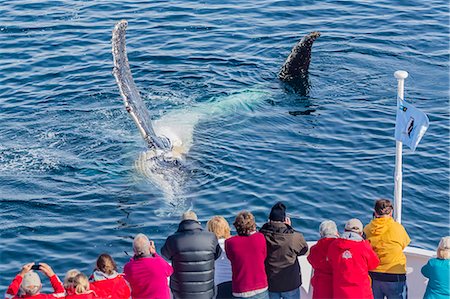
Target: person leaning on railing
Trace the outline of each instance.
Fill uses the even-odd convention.
[[[403,251],[410,242],[410,239],[404,227],[399,223],[395,222],[392,217],[393,211],[393,207],[390,201],[386,199],[380,199],[375,202],[374,213],[374,219],[363,229],[367,239],[380,259],[380,265],[375,269],[370,272],[373,294],[375,299],[383,299],[384,297],[406,299],[407,297],[406,270],[406,257]]]
[[[64,288],[61,282],[50,266],[45,263],[40,263],[35,266],[38,266],[38,270],[45,274],[49,278],[54,291],[52,294],[44,294],[40,293],[42,288],[42,284],[40,278],[38,274],[32,270],[34,263],[29,263],[24,265],[21,270],[14,279],[8,288],[5,295],[5,299],[16,298],[25,298],[32,297],[37,299],[48,298],[64,298],[65,294]]]
[[[446,299],[450,298],[450,236],[442,238],[439,244],[437,251],[437,258],[433,258],[429,260],[427,264],[422,267],[421,271],[423,275],[429,279],[425,294],[423,299]]]

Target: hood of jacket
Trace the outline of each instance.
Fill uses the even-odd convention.
[[[362,241],[363,239],[363,238],[360,234],[353,232],[345,231],[341,236],[342,239],[345,239],[355,241]]]
[[[201,225],[198,221],[192,220],[184,220],[180,222],[177,232],[191,231],[195,231],[196,230],[201,231],[203,230]]]
[[[379,217],[381,218],[376,218],[371,221],[369,231],[375,236],[384,234],[387,231],[394,221],[395,220],[391,217]]]
[[[95,270],[92,274],[90,278],[91,281],[99,281],[103,280],[116,278],[119,274],[115,271],[111,274],[109,275],[101,271],[97,270]]]

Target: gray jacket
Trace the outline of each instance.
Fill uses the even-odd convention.
[[[172,265],[174,272],[170,281],[170,287],[174,298],[188,298],[209,299],[214,297],[214,262],[220,255],[222,251],[214,234],[203,230],[199,222],[194,220],[184,220],[179,225],[178,231],[168,237],[161,250],[163,256],[172,261]]]

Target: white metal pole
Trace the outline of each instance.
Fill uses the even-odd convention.
[[[401,223],[402,203],[402,142],[396,140],[396,148],[395,169],[394,180],[395,184],[394,195],[394,202],[395,220],[399,223]],[[397,94],[400,99],[404,100],[404,81],[408,76],[408,72],[399,70],[394,73],[395,78],[398,80],[398,92]]]

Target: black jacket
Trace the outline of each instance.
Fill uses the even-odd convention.
[[[274,292],[283,292],[293,290],[301,286],[301,275],[299,262],[297,257],[306,253],[309,248],[302,234],[296,231],[290,226],[280,222],[270,222],[263,225],[260,231],[265,236],[267,247],[267,256],[265,262],[265,267],[268,280],[269,291]]]
[[[209,299],[214,297],[214,262],[220,255],[222,251],[214,234],[203,230],[199,222],[192,220],[184,220],[179,225],[177,232],[168,237],[161,250],[163,256],[172,261],[174,272],[170,280],[170,287],[174,298],[188,298]]]

